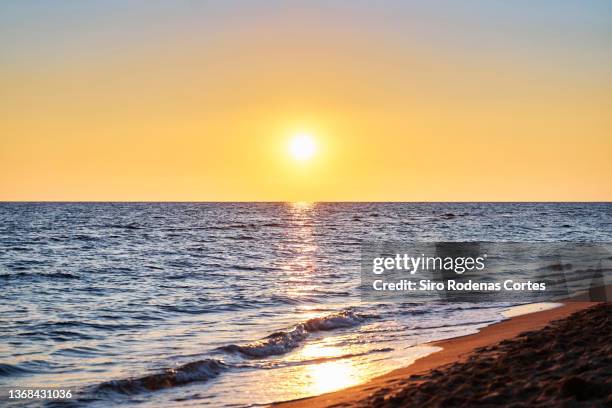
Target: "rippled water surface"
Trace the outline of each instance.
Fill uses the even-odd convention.
[[[73,406],[137,405],[142,406],[249,405],[296,398],[341,388],[367,380],[433,351],[431,347],[418,346],[428,341],[471,333],[483,326],[502,319],[506,304],[470,305],[361,302],[357,289],[359,280],[360,243],[365,240],[423,241],[612,241],[612,204],[435,204],[131,203],[0,203],[0,386],[63,386],[78,390]]]

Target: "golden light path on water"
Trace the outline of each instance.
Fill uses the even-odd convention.
[[[306,364],[293,371],[291,381],[285,382],[292,385],[293,390],[288,390],[291,395],[314,395],[343,388],[363,382],[369,377],[367,371],[357,368],[351,358],[341,359],[333,359],[352,354],[356,354],[356,350],[352,350],[336,346],[328,339],[323,339],[315,343],[308,343],[290,358],[294,361],[321,361],[320,363]],[[301,275],[308,274],[316,272],[314,254],[317,249],[313,235],[312,219],[315,204],[308,202],[292,202],[289,207],[297,228],[293,228],[296,247],[299,254],[287,267]],[[310,319],[319,317],[325,313],[305,310],[302,319]],[[290,295],[295,296],[297,292],[292,288],[287,288]],[[302,280],[308,277],[302,276]]]
[[[367,374],[356,369],[350,360],[346,361],[338,361],[308,366],[305,375],[311,380],[308,388],[314,394],[318,394],[332,391],[348,387],[364,381],[368,378]]]
[[[276,384],[283,390],[277,396],[283,400],[300,398],[334,391],[363,383],[375,377],[386,373],[391,368],[397,368],[411,364],[417,359],[439,350],[439,347],[421,346],[409,347],[401,353],[401,360],[391,359],[384,353],[380,353],[377,358],[364,354],[368,348],[367,344],[360,347],[341,347],[329,344],[326,340],[305,346],[289,361],[308,361],[308,364],[298,365],[275,373],[277,377]]]
[[[352,359],[348,358],[347,359],[326,361],[318,364],[310,364],[306,366],[301,374],[301,379],[302,387],[313,394],[318,394],[343,388],[360,383],[368,379],[369,375],[365,370],[361,370],[357,367]],[[335,346],[323,343],[317,344],[310,344],[305,346],[300,352],[298,358],[309,360],[328,358],[332,358],[345,355],[350,354],[350,350]]]
[[[263,394],[267,394],[272,401],[287,400],[326,393],[363,383],[376,376],[381,375],[393,368],[411,364],[414,360],[438,350],[438,348],[426,346],[408,347],[404,350],[392,353],[372,351],[371,343],[354,341],[359,334],[360,328],[356,327],[346,333],[313,333],[304,345],[286,357],[287,367],[268,371],[266,376],[269,383],[275,384],[274,390],[260,390]],[[282,280],[286,283],[277,289],[289,298],[298,299],[311,295],[309,287],[319,279],[316,254],[319,249],[315,239],[317,203],[293,202],[287,204],[289,222],[293,224],[286,232],[284,250],[292,254],[282,267],[287,276]],[[300,305],[300,322],[324,316],[329,313],[311,305]],[[339,310],[349,305],[338,305]]]
[[[315,204],[307,202],[293,202],[288,204],[288,209],[290,216],[289,222],[293,224],[291,228],[286,229],[286,235],[283,240],[286,244],[283,250],[290,254],[282,268],[285,272],[286,276],[283,280],[285,283],[281,289],[288,298],[294,299],[298,299],[309,294],[308,287],[315,283],[317,278],[316,273],[316,269],[315,254],[318,248],[314,235],[313,218],[314,216]]]

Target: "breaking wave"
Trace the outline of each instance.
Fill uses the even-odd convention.
[[[167,369],[160,373],[137,378],[126,379],[122,380],[114,380],[102,383],[96,387],[96,391],[108,391],[126,394],[132,394],[143,391],[151,391],[178,386],[198,381],[205,381],[214,378],[227,368],[226,364],[216,359],[207,359],[189,363],[178,367]]]
[[[247,357],[254,358],[262,358],[274,355],[284,354],[301,345],[311,332],[328,331],[340,328],[354,327],[362,323],[368,317],[351,311],[344,311],[339,313],[316,318],[313,318],[298,324],[287,330],[276,332],[260,340],[242,345],[231,344],[227,346],[221,347],[221,350],[229,352],[237,352]]]

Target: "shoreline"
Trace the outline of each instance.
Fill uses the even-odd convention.
[[[422,375],[452,363],[464,362],[469,355],[481,348],[488,347],[516,337],[523,332],[539,330],[543,328],[553,321],[566,318],[575,313],[595,306],[601,302],[574,299],[561,302],[562,306],[554,308],[516,316],[483,328],[476,333],[464,336],[423,344],[442,348],[416,361],[410,365],[397,369],[358,385],[324,394],[292,400],[272,403],[271,406],[285,408],[312,408],[334,406],[351,406],[356,405],[365,400],[374,393],[382,391],[391,394],[396,389],[410,381],[410,377],[414,375]]]

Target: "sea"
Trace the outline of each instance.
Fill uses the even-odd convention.
[[[359,294],[361,245],[365,242],[387,241],[404,242],[612,242],[612,203],[0,203],[0,391],[7,406],[127,407],[256,406],[315,395],[362,383],[438,350],[427,342],[475,333],[483,327],[505,319],[513,305],[506,302],[470,303],[367,300]],[[72,399],[53,401],[7,399],[8,389],[33,388],[71,390]]]

